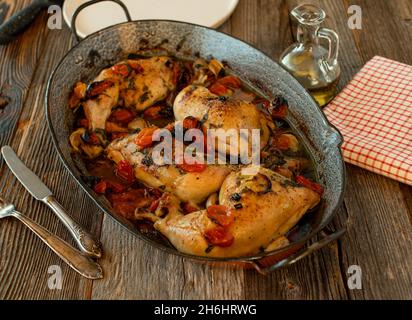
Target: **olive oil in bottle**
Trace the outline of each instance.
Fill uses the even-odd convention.
[[[324,11],[316,6],[304,4],[297,7],[291,11],[292,16],[296,18],[298,22],[297,42],[293,44],[285,50],[280,59],[280,64],[287,70],[306,88],[321,107],[327,104],[337,94],[337,86],[340,74],[340,68],[337,60],[339,44],[339,38],[335,32],[326,28],[320,27],[326,16]],[[323,46],[322,42],[328,43],[328,50]]]

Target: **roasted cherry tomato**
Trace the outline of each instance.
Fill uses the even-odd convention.
[[[108,184],[108,189],[117,194],[117,193],[121,193],[125,191],[126,189],[126,187],[120,183],[112,181],[109,181]]]
[[[204,236],[207,242],[212,245],[220,247],[228,247],[232,245],[234,241],[234,238],[232,234],[223,227],[219,226],[217,226],[213,228],[205,231]]]
[[[123,64],[120,64],[113,66],[111,69],[114,74],[119,75],[123,77],[127,77],[129,75],[131,71],[129,65]]]
[[[74,109],[79,105],[80,101],[80,100],[73,92],[70,96],[69,101],[69,107],[70,109]]]
[[[234,217],[232,213],[226,206],[220,205],[212,205],[207,208],[207,216],[214,222],[219,225],[223,227],[227,227],[231,225],[234,221]]]
[[[145,148],[150,147],[153,143],[153,135],[156,130],[158,130],[158,128],[156,127],[147,127],[149,128],[145,128],[140,131],[135,140],[135,143],[140,147]]]
[[[279,137],[274,138],[273,143],[274,147],[282,151],[287,151],[290,147],[290,141],[288,137],[283,135],[277,136]]]
[[[115,84],[111,81],[109,80],[104,80],[102,81],[94,82],[89,85],[86,92],[86,97],[87,99],[91,99],[96,97],[101,94],[107,89],[113,86]]]
[[[117,167],[116,174],[120,177],[127,181],[127,182],[132,183],[135,179],[133,166],[127,161],[126,160],[122,160],[118,163]]]
[[[272,118],[277,119],[284,119],[286,117],[287,113],[287,106],[285,105],[280,105],[280,106],[273,108],[270,113],[272,117]]]
[[[96,133],[90,133],[89,136],[89,142],[87,143],[94,145],[100,145],[100,140]]]
[[[101,181],[97,183],[94,187],[94,191],[97,193],[102,194],[106,193],[107,191],[111,191],[115,193],[120,193],[125,191],[126,189],[127,188],[123,185],[117,182],[112,181],[107,179],[102,179]]]
[[[89,123],[88,119],[84,118],[80,119],[78,122],[79,126],[86,128],[88,128],[89,124]]]
[[[187,117],[183,120],[183,127],[185,130],[199,128],[200,126],[200,121],[197,119],[191,116]]]
[[[218,82],[216,82],[209,87],[209,91],[214,94],[221,96],[225,96],[230,94],[231,92],[227,87],[223,85]]]
[[[154,120],[163,118],[163,116],[161,112],[163,108],[160,106],[153,106],[151,107],[150,107],[144,111],[143,115],[145,119]]]
[[[178,164],[177,167],[187,172],[203,172],[207,167],[207,165],[198,163],[189,164],[184,161],[183,162],[182,164]]]
[[[155,212],[159,205],[160,201],[158,198],[157,200],[153,201],[150,206],[149,209],[151,212]]]
[[[138,61],[134,60],[128,60],[128,63],[131,68],[137,73],[143,73],[144,71],[143,67],[140,65]]]
[[[136,209],[141,208],[145,208],[149,207],[153,200],[153,198],[147,195],[146,189],[130,189],[121,193],[115,194],[109,194],[108,197],[109,200],[112,204],[114,211],[128,219],[133,219]]]
[[[106,192],[107,188],[107,182],[103,180],[102,180],[93,186],[95,187],[93,188],[96,193],[100,194],[104,194]]]
[[[228,88],[235,89],[241,88],[242,83],[240,79],[239,78],[235,76],[229,75],[230,76],[226,76],[216,81],[220,84]]]
[[[180,79],[181,79],[182,73],[182,71],[179,64],[175,62],[174,61],[172,70],[173,76],[172,80],[175,85],[177,85],[178,84]]]
[[[77,82],[75,86],[73,92],[76,96],[80,99],[84,98],[86,94],[87,86],[86,84],[82,82]]]
[[[209,87],[209,91],[215,94],[220,96],[224,96],[231,95],[232,91],[230,89],[234,90],[237,89],[241,88],[242,82],[241,84],[241,80],[238,77],[234,76],[226,76],[220,79],[219,79]]]
[[[126,132],[129,131],[125,128],[116,123],[109,121],[107,121],[105,127],[105,129],[107,133],[122,132]]]
[[[175,128],[175,127],[174,123],[170,123],[163,129],[165,129],[171,132],[174,132]]]
[[[123,125],[126,125],[133,120],[135,116],[134,116],[133,112],[127,109],[117,109],[113,111],[110,116],[110,120],[115,121],[113,122],[119,123]]]
[[[320,195],[322,195],[324,191],[323,187],[319,184],[312,181],[300,175],[297,175],[296,178],[295,177],[297,183],[303,186],[312,190]]]
[[[81,137],[82,140],[86,143],[92,145],[100,145],[100,140],[97,134],[93,132],[86,131]]]
[[[85,83],[79,82],[75,84],[75,86],[69,100],[69,107],[73,109],[73,108],[77,107],[81,100],[82,99],[84,98],[86,94],[87,86]]]

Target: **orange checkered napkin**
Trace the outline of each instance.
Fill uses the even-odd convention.
[[[342,148],[345,161],[371,171],[394,179],[412,186],[412,66],[401,63],[381,57],[376,56],[367,63],[347,86],[333,100],[324,110],[327,117],[340,131],[344,137]]]

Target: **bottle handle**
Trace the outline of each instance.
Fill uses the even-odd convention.
[[[321,27],[320,29],[319,27],[317,34],[319,37],[327,40],[329,44],[328,57],[328,63],[331,65],[336,65],[337,63],[339,48],[339,38],[336,32],[332,30],[327,28]]]

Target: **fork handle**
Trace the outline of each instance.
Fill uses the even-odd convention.
[[[97,240],[95,240],[93,236],[87,232],[77,223],[71,218],[61,204],[51,195],[42,200],[46,204],[49,206],[71,233],[79,247],[82,252],[91,257],[100,258],[102,255],[102,250],[101,243]]]
[[[89,279],[99,279],[103,278],[103,272],[101,266],[90,258],[83,255],[80,252],[64,241],[51,233],[47,230],[29,218],[16,211],[12,211],[10,215],[16,218],[26,225],[31,230],[46,244],[65,262],[76,271],[83,276]]]

